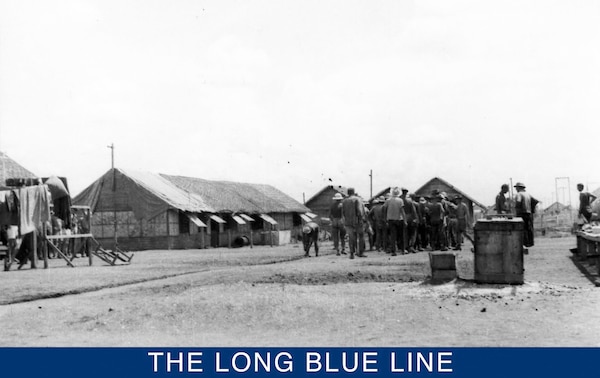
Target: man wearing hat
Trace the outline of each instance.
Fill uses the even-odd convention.
[[[406,228],[404,247],[409,253],[416,253],[415,245],[416,241],[418,222],[418,215],[416,206],[412,198],[413,196],[408,195],[408,189],[402,188],[402,194],[400,198],[404,201],[404,208],[406,219],[407,226]]]
[[[340,256],[340,250],[339,248],[341,243],[341,254],[345,254],[345,237],[346,233],[342,211],[342,202],[343,198],[342,194],[337,192],[332,199],[333,201],[330,207],[329,212],[329,217],[332,222],[332,233],[334,248],[336,251],[336,255]]]
[[[305,254],[305,257],[310,257],[309,253],[312,244],[314,243],[315,249],[315,256],[319,257],[318,256],[319,249],[318,244],[319,228],[318,224],[312,221],[305,224],[302,229],[302,237]]]
[[[364,252],[364,226],[365,218],[364,205],[362,201],[355,193],[354,188],[348,188],[348,197],[342,201],[342,214],[346,231],[349,236],[350,259],[354,259],[355,252],[358,248],[358,257],[365,257]]]
[[[435,190],[432,194],[432,202],[429,207],[430,225],[430,243],[432,251],[437,250],[447,251],[446,240],[444,233],[444,226],[445,210],[442,201],[442,196]]]
[[[457,206],[456,212],[457,216],[457,225],[458,231],[457,242],[455,250],[461,250],[461,245],[463,242],[465,237],[470,240],[474,246],[474,241],[472,237],[467,233],[467,228],[469,223],[470,216],[468,208],[466,204],[462,200],[463,197],[459,194],[454,197],[454,199]]]
[[[535,208],[539,201],[525,191],[525,185],[518,181],[514,186],[517,192],[515,196],[515,208],[516,216],[523,219],[525,229],[524,234],[524,247],[530,247],[534,245],[534,236],[533,217],[535,212]]]
[[[392,190],[392,196],[386,202],[384,206],[384,213],[386,221],[387,222],[390,234],[390,244],[392,256],[396,256],[396,248],[399,247],[401,255],[405,253],[404,246],[404,237],[406,225],[406,218],[404,208],[404,203],[400,196],[400,191],[397,187]]]
[[[444,207],[446,211],[446,245],[455,249],[456,249],[458,242],[459,237],[458,228],[458,218],[457,211],[458,207],[455,202],[452,202],[446,199],[444,201]]]
[[[426,248],[429,243],[429,209],[430,203],[428,200],[429,197],[421,196],[417,205],[417,209],[419,216],[418,232],[417,243],[418,247],[417,250],[422,251]]]
[[[375,235],[375,247],[377,251],[381,251],[385,247],[384,240],[385,219],[383,217],[383,205],[385,201],[383,197],[377,197],[373,202],[373,206],[369,214],[369,215]]]

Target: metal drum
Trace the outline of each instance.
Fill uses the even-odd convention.
[[[474,227],[475,236],[474,277],[476,282],[481,283],[504,284],[523,284],[524,280],[523,247],[524,223],[521,218],[498,217],[479,220]]]

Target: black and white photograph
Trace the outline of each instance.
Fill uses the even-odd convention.
[[[317,1],[261,0],[0,0],[0,347],[600,347],[600,2],[592,0],[449,1],[445,0]]]

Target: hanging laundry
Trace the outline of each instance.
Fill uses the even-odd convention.
[[[37,186],[27,187],[19,189],[20,213],[20,232],[23,235],[41,228],[43,223],[47,222],[50,218],[49,199],[47,186],[43,185],[39,185]]]

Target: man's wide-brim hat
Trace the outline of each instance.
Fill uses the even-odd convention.
[[[392,195],[393,197],[397,197],[400,196],[400,190],[398,188],[394,188],[392,191]]]
[[[303,233],[307,234],[311,233],[312,229],[312,228],[306,225],[302,228]]]
[[[333,197],[332,199],[335,200],[343,200],[343,197],[341,193],[336,193]]]
[[[519,182],[518,182],[513,186],[516,187],[526,188],[526,187],[523,183]]]

